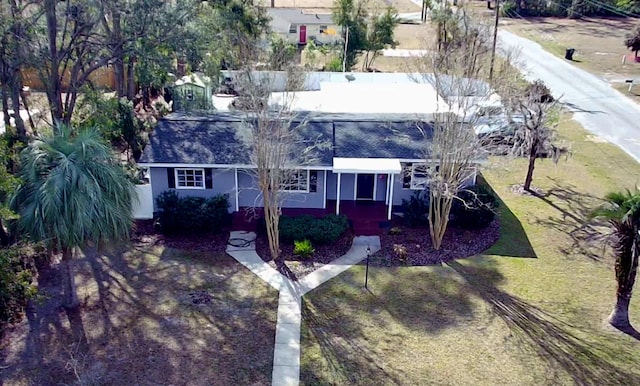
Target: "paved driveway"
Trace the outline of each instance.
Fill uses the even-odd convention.
[[[640,162],[640,106],[612,88],[607,82],[574,66],[562,58],[549,53],[536,43],[506,31],[500,31],[499,36],[501,47],[520,47],[522,51],[522,69],[529,80],[542,79],[552,91],[555,97],[562,96],[561,100],[574,112],[574,118],[584,126],[589,131],[619,146],[630,155]]]

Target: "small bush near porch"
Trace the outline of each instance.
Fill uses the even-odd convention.
[[[258,236],[256,240],[256,251],[262,258],[292,280],[296,280],[345,254],[351,247],[354,235],[350,228],[348,218],[343,215],[328,214],[322,217],[316,217],[309,215],[288,216],[284,215],[280,217],[281,258],[282,262],[277,263],[271,260],[263,220],[258,227]],[[313,254],[295,254],[295,242],[300,242],[306,240],[310,242]]]
[[[293,217],[287,216],[281,216],[279,225],[281,242],[288,244],[305,239],[310,241],[314,244],[328,245],[336,242],[349,227],[348,219],[343,215],[338,215],[330,214],[320,218],[309,215],[302,215]]]

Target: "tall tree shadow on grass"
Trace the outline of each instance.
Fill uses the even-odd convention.
[[[303,298],[303,342],[314,342],[329,369],[318,369],[319,363],[303,362],[301,381],[310,384],[406,384],[411,378],[398,379],[397,374],[403,369],[395,369],[393,362],[389,361],[379,348],[380,343],[388,344],[395,351],[407,350],[401,343],[404,337],[387,333],[391,321],[405,327],[405,331],[415,331],[419,335],[432,335],[446,329],[454,328],[458,323],[473,319],[474,311],[466,284],[460,281],[455,272],[439,267],[428,270],[402,270],[402,281],[409,284],[403,285],[386,277],[383,283],[377,279],[377,274],[388,275],[391,268],[374,268],[369,271],[369,292],[363,289],[361,270],[350,270],[341,276],[339,285],[322,288],[317,295]],[[367,329],[374,324],[374,330]]]
[[[568,236],[571,241],[570,245],[561,245],[559,250],[563,255],[574,256],[579,255],[588,257],[596,261],[602,261],[610,232],[608,225],[604,220],[592,218],[591,213],[605,201],[589,193],[578,191],[575,186],[561,182],[553,178],[547,177],[553,182],[553,186],[545,192],[540,192],[532,195],[548,205],[556,211],[555,215],[536,219],[536,224],[555,230]]]
[[[3,375],[7,382],[37,384],[184,384],[267,384],[271,377],[278,294],[226,254],[174,250],[170,248],[154,248],[136,243],[99,253],[89,248],[84,250],[84,256],[76,260],[76,278],[81,306],[77,313],[67,315],[57,306],[47,306],[44,313],[41,304],[34,304],[28,316],[29,320],[22,328],[12,332],[10,338],[17,342],[25,341],[26,345],[14,344],[9,361],[3,361]],[[52,275],[51,302],[56,296],[56,275]],[[36,356],[29,362],[32,353]]]
[[[558,366],[579,385],[625,385],[640,384],[640,376],[628,370],[637,367],[633,362],[624,367],[610,362],[609,358],[614,358],[618,353],[610,348],[586,341],[571,331],[576,329],[568,324],[561,321],[537,307],[507,293],[495,287],[491,281],[482,280],[483,275],[479,273],[477,268],[461,265],[457,261],[446,263],[469,283],[476,294],[491,306],[496,315],[498,315],[518,338],[533,345],[541,357],[545,359],[553,366]]]
[[[486,254],[511,257],[532,258],[538,258],[525,231],[520,221],[490,185],[482,176],[478,176],[477,183],[482,184],[490,190],[496,198],[498,206],[497,213],[500,223],[500,237],[496,243],[483,254]]]

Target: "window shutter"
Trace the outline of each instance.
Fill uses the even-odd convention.
[[[403,189],[410,189],[411,187],[412,166],[412,163],[405,163],[407,164],[403,164],[402,171],[402,175]]]
[[[211,168],[205,168],[204,170],[205,188],[208,189],[213,189],[213,172]]]
[[[317,191],[317,171],[310,171],[309,191],[312,193],[318,192]]]
[[[176,188],[174,168],[167,168],[167,176],[168,186],[171,190],[172,189]]]

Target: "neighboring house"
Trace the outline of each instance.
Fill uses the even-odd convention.
[[[212,83],[210,78],[200,73],[191,73],[193,74],[186,75],[176,81],[173,86],[174,110],[207,109],[211,108],[212,104]]]
[[[432,128],[426,116],[423,120],[414,114],[354,114],[308,113],[299,129],[303,138],[325,141],[330,145],[317,149],[314,163],[299,169],[298,181],[288,188],[283,208],[310,208],[321,209],[334,208],[339,214],[341,202],[367,201],[385,203],[388,209],[387,218],[391,218],[392,211],[416,191],[425,190],[428,182],[425,171],[426,144]],[[240,211],[243,207],[261,207],[261,196],[252,174],[247,172],[251,167],[251,136],[241,114],[228,112],[200,116],[173,114],[166,117],[157,125],[139,162],[140,166],[149,167],[153,199],[166,190],[174,189],[184,196],[213,196],[217,194],[228,194],[232,211]]]
[[[294,44],[305,45],[310,40],[317,44],[329,44],[341,40],[340,30],[338,26],[334,24],[331,14],[324,14],[304,13],[301,9],[291,8],[269,8],[267,11],[271,18],[271,29],[286,41]]]

